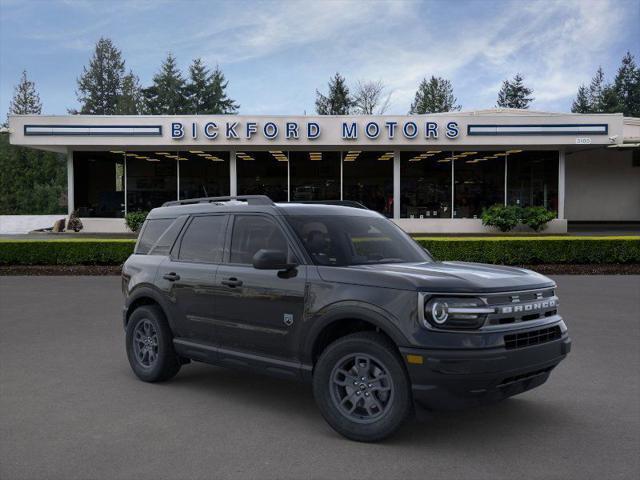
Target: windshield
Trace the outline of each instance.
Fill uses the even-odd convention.
[[[393,223],[385,218],[372,216],[331,215],[323,216],[300,215],[286,217],[316,265],[340,266],[433,261],[428,254]]]

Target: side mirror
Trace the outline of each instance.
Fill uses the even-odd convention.
[[[287,256],[286,252],[279,250],[259,249],[253,257],[253,264],[254,268],[264,270],[289,270],[295,267],[296,265],[287,262]]]

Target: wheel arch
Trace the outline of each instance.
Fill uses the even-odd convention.
[[[127,302],[124,323],[125,329],[131,315],[138,307],[146,305],[154,305],[159,307],[169,323],[170,327],[172,327],[172,323],[167,308],[164,304],[161,294],[156,291],[152,288],[147,286],[139,286],[130,295]]]

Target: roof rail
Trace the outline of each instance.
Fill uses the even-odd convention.
[[[245,201],[250,205],[274,205],[274,203],[267,195],[241,195],[237,196],[204,197],[197,198],[183,199],[181,200],[165,202],[162,206],[174,206],[195,204],[204,203],[220,203],[234,200],[241,201]]]
[[[298,201],[294,200],[289,203],[315,204],[320,204],[340,206],[345,206],[354,208],[365,209],[369,208],[359,202],[351,200],[300,200]]]

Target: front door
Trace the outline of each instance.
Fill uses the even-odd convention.
[[[214,328],[213,324],[217,269],[222,259],[228,219],[228,215],[203,215],[192,217],[187,225],[183,234],[172,250],[171,256],[160,265],[158,275],[160,284],[168,296],[176,335],[183,338],[201,342],[212,343],[214,336]]]
[[[291,358],[293,351],[292,333],[301,322],[303,313],[306,282],[306,266],[300,265],[293,271],[286,274],[275,270],[257,270],[252,265],[252,258],[259,249],[284,250],[291,261],[296,260],[290,242],[281,225],[273,217],[256,214],[234,215],[227,258],[218,268],[216,276],[216,336],[220,347],[263,355],[275,358]]]

